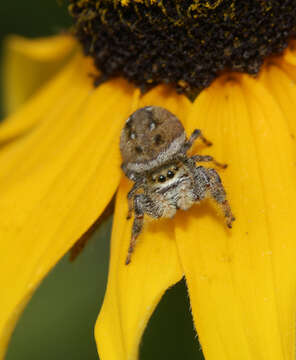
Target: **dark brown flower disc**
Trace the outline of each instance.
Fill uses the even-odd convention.
[[[75,20],[75,34],[80,41],[86,54],[92,56],[97,67],[101,73],[101,80],[116,76],[123,76],[140,87],[143,92],[160,83],[172,84],[180,93],[184,93],[192,100],[222,72],[226,70],[257,74],[266,56],[278,54],[287,46],[290,37],[295,37],[296,29],[296,0],[141,0],[69,0],[71,13]]]

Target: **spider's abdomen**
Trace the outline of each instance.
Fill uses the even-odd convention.
[[[153,169],[166,162],[179,152],[184,144],[186,137],[183,126],[176,116],[171,113],[167,110],[163,108],[155,106],[149,106],[140,109],[133,113],[128,119],[121,133],[120,146],[123,162],[123,169],[139,173]]]

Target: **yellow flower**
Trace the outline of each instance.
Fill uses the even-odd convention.
[[[19,315],[44,276],[94,222],[117,191],[111,248],[111,256],[107,292],[96,326],[95,333],[101,360],[137,359],[140,340],[148,320],[165,291],[185,276],[188,288],[194,322],[206,360],[248,360],[293,360],[295,355],[296,268],[295,264],[296,176],[295,154],[296,114],[296,58],[295,41],[282,55],[267,60],[258,77],[230,72],[220,76],[191,103],[185,96],[176,94],[173,87],[160,85],[141,96],[137,88],[121,78],[111,79],[94,89],[92,74],[97,74],[92,61],[77,50],[66,65],[5,120],[0,129],[0,140],[3,144],[0,154],[0,239],[0,282],[2,291],[0,301],[0,355],[4,356],[8,341]],[[220,213],[212,203],[203,203],[177,215],[173,220],[149,222],[140,237],[130,266],[124,265],[130,238],[131,222],[126,220],[127,208],[126,195],[131,186],[120,171],[119,137],[122,126],[131,112],[146,105],[158,105],[168,109],[179,117],[189,134],[197,127],[215,144],[210,150],[201,150],[230,165],[226,171],[220,172],[236,219],[232,230],[227,230]],[[7,83],[11,86],[7,95],[11,96],[9,108],[14,110],[35,88],[22,90],[16,82],[21,64],[11,60],[25,58],[28,65],[44,63],[49,59],[54,59],[58,68],[75,46],[70,38],[58,38],[33,41],[15,38],[9,42],[10,57],[6,64]],[[32,79],[39,67],[30,66]],[[20,95],[13,100],[13,93],[18,90]],[[201,14],[199,7],[190,9]]]

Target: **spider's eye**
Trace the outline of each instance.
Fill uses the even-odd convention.
[[[158,178],[158,181],[163,183],[164,182],[166,181],[166,177],[164,175],[160,175]]]
[[[167,177],[169,178],[173,178],[175,174],[174,173],[173,171],[169,170],[167,173]]]
[[[143,153],[143,151],[141,147],[140,146],[136,146],[135,149],[136,153],[139,154]]]
[[[179,169],[177,166],[174,166],[173,170],[176,171],[180,170]]]

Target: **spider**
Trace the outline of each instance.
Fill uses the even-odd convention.
[[[188,156],[187,152],[198,138],[207,146],[213,145],[202,135],[201,130],[195,129],[188,140],[183,126],[177,117],[164,108],[155,106],[147,106],[134,112],[127,120],[121,134],[120,147],[122,158],[122,169],[127,177],[135,183],[128,194],[128,220],[134,212],[134,218],[130,243],[126,260],[126,265],[130,263],[132,254],[138,237],[142,230],[145,215],[155,218],[172,218],[178,209],[188,210],[194,203],[198,203],[204,199],[211,197],[222,207],[227,225],[231,229],[234,217],[226,197],[226,193],[218,173],[212,168],[206,168],[195,164],[199,162],[211,162],[223,169],[228,165],[220,164],[209,155],[198,155]]]

